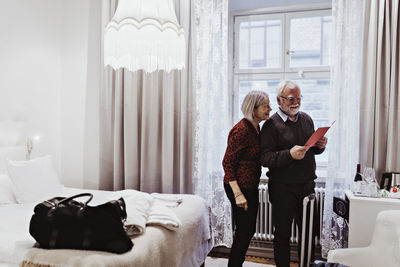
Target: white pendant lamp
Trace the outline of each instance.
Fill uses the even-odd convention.
[[[178,23],[174,9],[173,0],[119,0],[118,6],[113,18],[106,26],[104,40],[104,62],[105,66],[110,65],[113,69],[125,68],[133,72],[137,70],[143,70],[147,72],[152,72],[158,70],[170,71],[173,69],[181,69],[185,67],[185,39],[183,29]]]

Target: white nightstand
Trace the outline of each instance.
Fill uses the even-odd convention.
[[[386,210],[400,210],[400,199],[384,198],[377,198],[354,196],[350,190],[346,190],[345,194],[349,201],[349,235],[348,248],[361,247],[369,246],[374,229],[377,214],[381,211]]]

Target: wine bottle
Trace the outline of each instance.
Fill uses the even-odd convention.
[[[358,181],[362,181],[362,178],[360,172],[361,167],[360,169],[360,164],[357,164],[357,171],[355,175],[354,181],[356,182]]]

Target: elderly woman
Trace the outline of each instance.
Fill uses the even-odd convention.
[[[241,109],[245,117],[237,123],[231,130],[228,137],[228,143],[223,162],[223,167],[225,172],[224,179],[224,188],[227,196],[231,203],[233,219],[236,227],[234,238],[229,258],[228,267],[242,266],[250,242],[255,232],[257,214],[258,210],[258,186],[261,174],[260,155],[260,130],[259,123],[264,120],[268,120],[271,109],[268,94],[261,91],[252,91],[248,93],[243,101]]]

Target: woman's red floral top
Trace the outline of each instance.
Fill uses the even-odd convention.
[[[244,118],[236,124],[231,130],[228,137],[228,143],[223,162],[223,167],[225,172],[224,179],[224,183],[228,183],[235,180],[237,181],[240,188],[257,188],[259,183],[261,174],[260,155],[260,138],[259,134],[253,125],[245,118]]]

